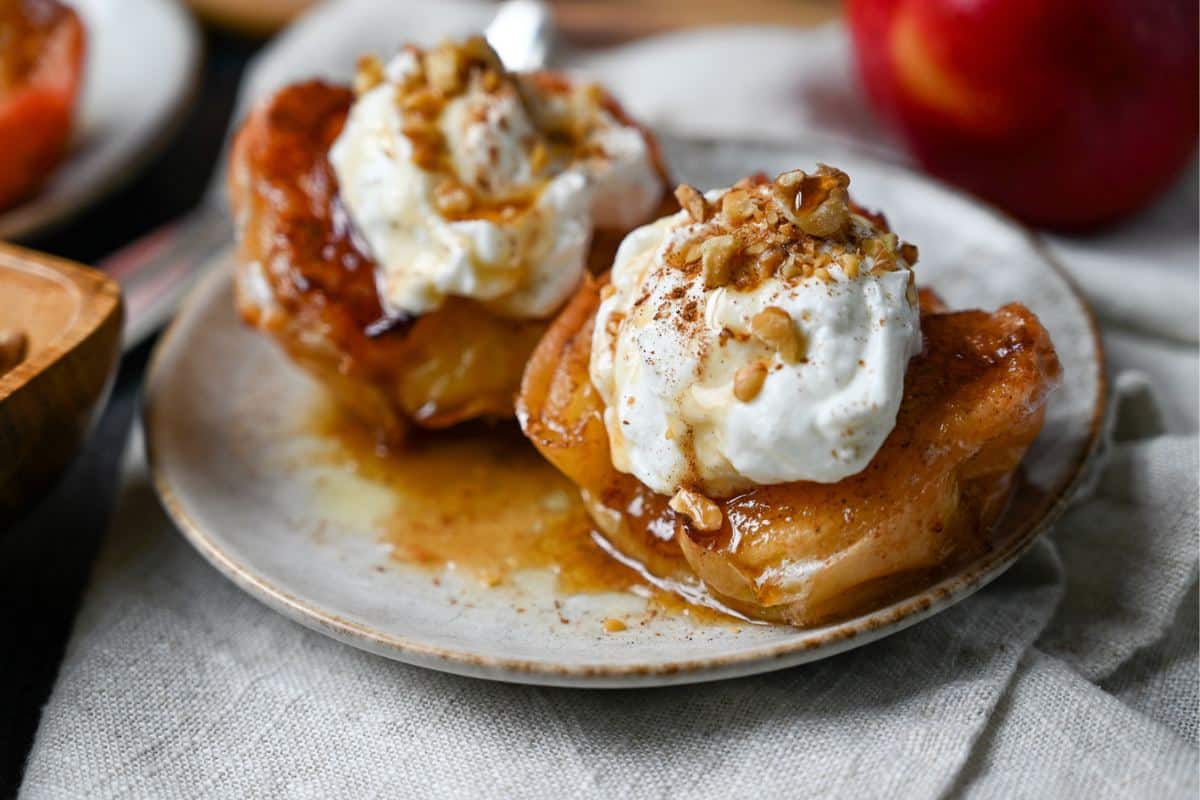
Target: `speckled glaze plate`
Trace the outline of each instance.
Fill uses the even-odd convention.
[[[87,56],[76,126],[67,155],[42,188],[27,201],[0,213],[0,239],[26,238],[60,224],[136,174],[137,168],[158,153],[190,99],[200,59],[200,43],[195,24],[182,4],[171,0],[69,0],[80,15],[87,32]]]
[[[666,142],[666,158],[677,176],[701,187],[721,186],[759,168],[770,173],[823,161],[841,166],[853,177],[852,191],[862,204],[886,210],[895,229],[920,246],[919,280],[942,294],[952,307],[992,307],[1020,300],[1037,313],[1051,333],[1064,367],[1064,385],[1052,397],[1044,430],[1026,457],[1024,482],[998,526],[993,550],[939,583],[870,614],[816,629],[714,622],[683,614],[636,615],[645,600],[634,594],[576,594],[559,589],[552,575],[528,574],[492,587],[445,567],[431,580],[430,568],[398,563],[372,527],[388,495],[311,456],[321,446],[317,436],[296,423],[319,401],[321,391],[265,338],[239,324],[232,307],[231,263],[226,256],[196,288],[155,354],[147,388],[144,421],[153,476],[164,503],[182,532],[205,558],[241,587],[284,615],[348,644],[412,664],[478,677],[550,685],[621,687],[694,682],[757,673],[820,659],[896,632],[962,600],[1008,568],[1061,513],[1095,457],[1107,394],[1101,347],[1091,314],[1077,292],[1028,231],[951,189],[823,138],[783,146],[746,143]],[[618,633],[605,630],[603,622],[617,614],[639,620]]]

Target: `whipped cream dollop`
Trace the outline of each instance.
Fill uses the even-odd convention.
[[[601,396],[614,466],[659,493],[699,492],[709,497],[727,497],[755,486],[795,481],[836,482],[865,468],[895,425],[908,360],[921,350],[918,301],[911,267],[917,252],[887,230],[881,218],[869,217],[848,203],[845,174],[825,167],[815,174],[785,173],[775,181],[748,179],[732,189],[704,194],[680,186],[681,212],[635,230],[622,243],[596,317],[590,365],[590,378]]]
[[[508,74],[481,39],[446,44],[427,52],[406,47],[385,67],[369,60],[359,67],[358,96],[329,155],[339,186],[340,198],[377,267],[376,282],[384,309],[391,315],[417,315],[437,308],[451,296],[477,299],[501,314],[521,318],[540,318],[554,313],[582,278],[594,226],[628,229],[647,219],[658,205],[664,189],[651,146],[641,131],[618,120],[605,96],[595,88],[534,75]]]

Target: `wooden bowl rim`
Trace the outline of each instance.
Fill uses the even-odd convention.
[[[73,288],[79,299],[79,304],[69,325],[48,343],[29,354],[26,359],[9,371],[0,375],[0,404],[17,393],[101,329],[113,315],[122,313],[122,303],[119,285],[99,271],[68,260],[24,248],[0,241],[0,267],[28,272]]]

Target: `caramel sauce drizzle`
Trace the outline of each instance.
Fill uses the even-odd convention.
[[[487,587],[503,586],[523,570],[547,570],[554,574],[558,594],[633,593],[648,600],[648,610],[629,624],[645,623],[659,614],[683,615],[703,624],[739,624],[748,622],[741,614],[722,607],[701,589],[658,577],[644,566],[623,555],[596,532],[578,496],[578,488],[541,457],[514,424],[471,423],[438,433],[419,432],[401,449],[390,450],[379,445],[370,431],[330,405],[319,408],[312,416],[310,429],[329,445],[326,458],[335,467],[349,469],[370,482],[385,488],[395,499],[395,512],[379,522],[379,538],[392,546],[391,557],[397,563],[421,567],[435,574],[450,567],[473,577]],[[615,625],[604,629],[609,633],[619,633]]]

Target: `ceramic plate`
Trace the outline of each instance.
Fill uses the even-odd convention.
[[[85,78],[75,132],[69,153],[39,192],[21,205],[0,213],[0,239],[24,238],[61,222],[136,174],[137,167],[155,154],[182,111],[191,92],[199,60],[199,39],[193,22],[181,5],[173,0],[69,0],[81,16],[87,31],[87,56]]]
[[[998,526],[993,550],[936,585],[862,617],[815,629],[717,622],[679,613],[642,614],[646,599],[633,593],[572,593],[536,569],[492,588],[451,567],[428,568],[400,564],[374,525],[388,507],[388,493],[314,455],[323,447],[320,437],[300,423],[320,401],[321,391],[262,336],[239,324],[232,307],[231,265],[227,256],[196,289],[158,348],[149,378],[144,419],[152,471],[161,497],[181,531],[210,562],[245,590],[296,621],[354,646],[414,664],[474,676],[541,684],[607,687],[694,682],[767,671],[826,657],[898,631],[963,599],[1006,569],[1060,515],[1096,450],[1106,391],[1101,348],[1090,313],[1075,290],[1027,231],[964,196],[896,166],[887,165],[830,141],[811,139],[785,147],[738,143],[667,142],[665,154],[676,175],[700,187],[722,186],[753,170],[776,171],[825,160],[847,170],[860,203],[887,210],[895,229],[920,246],[919,280],[939,291],[952,307],[995,307],[1014,300],[1025,303],[1042,318],[1059,350],[1066,382],[1051,398],[1045,428],[1026,458],[1024,483]],[[603,628],[614,614],[635,622],[617,634]]]

